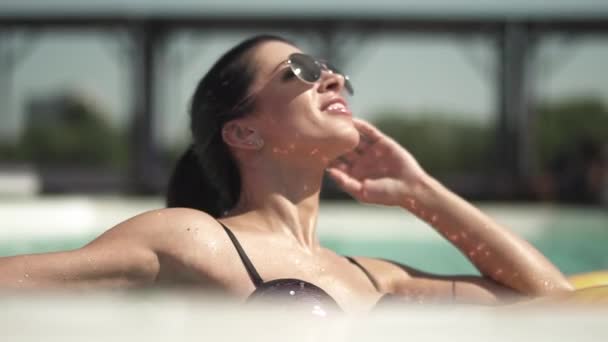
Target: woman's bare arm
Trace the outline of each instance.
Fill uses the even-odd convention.
[[[204,242],[208,239],[216,241],[221,232],[216,221],[208,215],[199,211],[188,209],[173,208],[150,211],[134,217],[119,224],[85,246],[76,250],[51,253],[0,257],[0,289],[35,289],[120,288],[143,287],[155,283],[159,278],[179,274],[197,273],[192,276],[200,280],[207,273],[217,273],[221,265],[206,262],[208,251]],[[170,266],[162,266],[170,259]],[[163,282],[171,282],[171,279],[162,279]],[[196,263],[196,271],[191,270]],[[167,272],[161,272],[161,268]]]
[[[559,270],[531,245],[494,221],[472,205],[447,189],[424,171],[410,153],[393,140],[365,121],[354,118],[354,122],[362,137],[358,148],[332,163],[329,174],[343,189],[362,202],[402,207],[427,222],[459,249],[477,268],[484,277],[447,278],[408,271],[405,267],[395,273],[398,285],[393,289],[404,292],[417,287],[441,289],[446,295],[460,289],[475,296],[476,291],[482,295],[512,290],[524,295],[544,295],[571,290],[571,285]],[[420,286],[424,281],[426,286]]]
[[[526,295],[544,295],[571,290],[571,286],[563,274],[535,248],[526,241],[500,225],[475,207],[444,187],[438,182],[431,178],[427,178],[423,183],[416,187],[414,194],[405,199],[402,206],[430,224],[439,233],[447,239],[465,255],[486,278]]]
[[[382,292],[396,295],[404,301],[415,303],[442,303],[491,304],[506,303],[526,298],[520,293],[508,287],[503,286],[489,278],[471,275],[439,275],[425,272],[393,261],[381,259],[364,257],[356,258],[372,275]]]
[[[120,224],[106,232],[92,242],[81,248],[75,250],[50,253],[13,256],[0,258],[0,289],[36,289],[111,288],[134,287],[141,286],[153,282],[159,270],[158,258],[152,246],[152,241],[139,225],[144,221],[148,221],[145,214]]]

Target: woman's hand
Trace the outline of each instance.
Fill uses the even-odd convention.
[[[422,183],[428,176],[409,152],[392,139],[381,132],[368,122],[358,119],[352,119],[361,136],[359,145],[352,151],[342,156],[331,163],[327,171],[342,189],[361,202],[386,205],[396,205],[403,206],[405,201],[413,195],[417,185]]]

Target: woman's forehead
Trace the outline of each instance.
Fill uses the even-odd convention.
[[[258,79],[265,79],[274,73],[281,64],[287,60],[292,53],[301,52],[298,48],[286,43],[278,41],[271,41],[263,44],[257,48],[254,54],[254,57]]]

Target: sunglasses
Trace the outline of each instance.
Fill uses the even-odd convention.
[[[306,54],[298,53],[294,53],[289,56],[287,63],[294,75],[295,75],[302,81],[309,84],[314,84],[320,80],[323,69],[331,73],[343,76],[344,80],[344,87],[351,96],[355,93],[349,77],[330,64],[326,61],[318,59]]]
[[[317,59],[309,55],[300,53],[292,53],[286,62],[290,68],[292,73],[299,79],[305,83],[309,84],[313,84],[319,81],[324,70],[325,70],[331,73],[341,75],[344,79],[344,87],[349,95],[353,95],[354,91],[348,75],[344,74],[327,62],[323,60]],[[250,102],[253,97],[255,97],[257,92],[250,94],[236,104],[233,108],[233,110],[240,108]]]

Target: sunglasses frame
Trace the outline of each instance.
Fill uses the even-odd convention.
[[[349,76],[343,73],[333,66],[326,61],[321,59],[318,59],[310,55],[301,53],[293,53],[289,55],[287,63],[290,67],[294,75],[298,77],[302,81],[308,84],[313,84],[319,81],[321,77],[323,69],[333,74],[341,75],[344,79],[344,87],[350,96],[354,95],[354,92]],[[302,73],[297,70],[307,63],[294,63],[294,57],[299,57],[307,59],[318,67],[318,72],[315,72],[316,78],[315,80],[308,80],[304,79],[301,75]]]
[[[327,62],[323,60],[315,58],[311,55],[300,53],[293,53],[289,55],[289,58],[285,62],[290,68],[293,74],[301,81],[307,84],[313,84],[319,81],[321,77],[323,70],[339,75],[341,75],[344,79],[344,87],[350,96],[354,95],[354,91],[351,84],[349,76],[342,73],[337,69]],[[319,70],[319,75],[315,81],[309,81],[302,78],[296,70],[298,62],[294,64],[293,60],[294,56],[298,56],[310,59],[314,64],[318,66]],[[232,111],[233,111],[247,104],[251,99],[257,95],[259,91],[254,91],[248,95],[240,101],[233,107]]]

